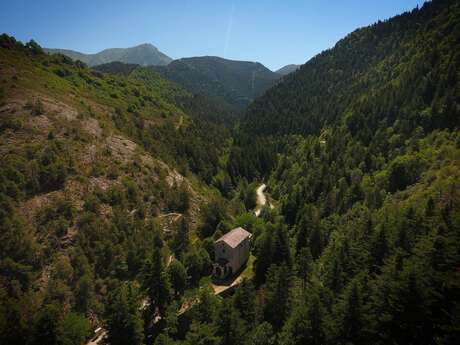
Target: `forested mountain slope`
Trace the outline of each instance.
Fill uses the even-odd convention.
[[[144,81],[95,71],[62,55],[47,55],[33,40],[25,45],[6,35],[1,35],[0,41],[0,343],[5,344],[81,344],[91,332],[89,320],[94,325],[100,325],[111,293],[126,282],[138,279],[146,261],[155,255],[163,263],[170,263],[172,251],[193,257],[196,280],[208,272],[209,255],[188,246],[184,238],[199,224],[201,208],[207,203],[210,193],[202,181],[213,177],[223,143],[228,136],[228,130],[222,125],[209,119],[220,117],[200,105],[190,93],[157,76]],[[173,266],[185,270],[178,261]],[[182,100],[182,104],[174,103],[175,98]]]
[[[266,176],[273,197],[279,201],[279,219],[276,211],[264,211],[265,229],[259,232],[256,241],[255,285],[259,287],[257,304],[262,312],[256,327],[261,328],[267,321],[277,344],[453,344],[459,336],[460,304],[460,113],[460,2],[450,0],[439,0],[426,3],[422,8],[356,31],[339,42],[334,48],[320,54],[284,79],[251,104],[243,119],[228,161],[228,171],[233,180]]]
[[[451,126],[457,123],[458,119],[455,107],[451,108],[459,90],[455,88],[459,62],[458,45],[458,5],[457,1],[441,0],[426,4],[423,10],[418,10],[357,30],[338,42],[335,47],[316,56],[305,64],[296,72],[285,77],[282,83],[274,87],[252,104],[243,125],[252,134],[259,133],[263,135],[280,134],[316,134],[326,125],[333,125],[345,120],[351,127],[358,126],[363,137],[371,138],[384,118],[390,124],[403,116],[412,122],[422,123],[421,118],[423,114],[423,125],[427,128]],[[423,113],[423,111],[432,108],[434,113]]]
[[[166,65],[172,61],[171,58],[160,51],[155,46],[146,43],[134,47],[126,48],[110,48],[94,54],[86,54],[75,51],[64,49],[45,49],[46,52],[52,54],[59,53],[67,56],[75,60],[79,60],[90,66],[93,66],[108,63],[116,61],[130,64],[149,65]]]
[[[266,90],[273,85],[280,75],[271,71],[259,63],[242,61],[229,60],[217,57],[209,56],[199,57],[186,58],[175,60],[167,66],[156,66],[152,68],[166,78],[175,82],[194,93],[205,95],[217,101],[227,104],[231,109],[242,110],[255,98],[259,96]]]
[[[416,127],[421,127],[426,134],[434,130],[458,126],[459,116],[458,103],[459,91],[458,86],[459,54],[458,1],[440,0],[425,4],[422,10],[416,10],[353,32],[337,43],[335,47],[320,54],[305,64],[297,71],[283,78],[283,82],[276,85],[251,104],[242,121],[240,140],[251,142],[248,157],[260,149],[261,153],[248,160],[248,165],[238,164],[245,167],[243,174],[253,174],[262,167],[271,166],[273,157],[263,151],[268,146],[257,144],[272,137],[280,138],[286,135],[320,135],[323,130],[341,127],[346,128],[353,137],[369,147],[375,146],[375,140],[389,140],[387,128],[391,127],[403,138],[409,137]],[[235,158],[240,159],[238,153]]]
[[[154,69],[133,64],[126,64],[118,62],[113,62],[92,67],[96,70],[107,73],[123,75],[132,80],[140,81],[153,88],[165,99],[186,109],[196,118],[201,118],[217,124],[222,124],[230,130],[233,126],[239,116],[220,103],[212,100],[205,96],[187,91],[181,86],[173,82],[168,82],[158,73]]]

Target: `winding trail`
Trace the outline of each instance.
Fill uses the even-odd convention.
[[[267,203],[267,199],[265,194],[264,193],[264,192],[267,187],[267,185],[263,183],[258,187],[256,191],[257,197],[257,205],[255,210],[255,214],[258,218],[259,217],[262,210],[265,206]],[[273,205],[269,204],[270,208],[273,208]]]
[[[104,339],[106,335],[106,331],[102,331],[97,337],[92,339],[88,342],[87,341],[86,345],[97,345]]]

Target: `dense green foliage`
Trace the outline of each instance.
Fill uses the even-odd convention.
[[[166,66],[155,66],[151,68],[156,71],[166,78],[175,82],[192,92],[204,95],[225,105],[231,109],[242,110],[254,99],[259,96],[270,87],[271,87],[280,76],[265,67],[259,63],[240,61],[227,60],[222,58],[205,56],[201,57],[186,58],[175,60]]]
[[[0,170],[0,341],[10,344],[81,344],[88,333],[88,319],[106,328],[108,343],[187,345],[420,344],[453,345],[460,337],[460,85],[459,81],[460,3],[453,0],[434,0],[415,11],[357,30],[283,79],[250,106],[231,139],[227,129],[233,118],[217,105],[166,80],[150,68],[110,63],[97,72],[60,56],[46,56],[34,41],[24,46],[3,35],[0,42],[5,74],[0,102],[12,108],[0,123],[2,151]],[[232,293],[220,298],[209,285],[214,240],[238,225],[255,235],[248,273]],[[64,121],[58,114],[67,108],[50,111],[50,94],[73,105],[65,93],[74,93],[80,101],[78,121]],[[275,209],[264,207],[260,217],[254,216],[256,180],[265,177]],[[27,84],[50,92],[40,98],[24,95],[30,101],[15,109],[15,94]],[[112,145],[103,145],[89,169],[83,161],[91,145],[104,140]],[[91,118],[103,125],[101,137],[87,129]],[[159,158],[178,168],[187,178],[176,176]],[[128,138],[121,145],[114,145],[114,134]],[[24,72],[20,78],[15,72],[19,65]],[[88,188],[78,194],[79,182]],[[206,203],[198,193],[206,189]],[[218,188],[207,190],[203,182]]]
[[[140,66],[136,64],[129,64],[117,61],[113,61],[115,62],[111,62],[94,66],[93,69],[104,73],[118,74],[127,76],[134,70]]]
[[[292,146],[292,142],[278,139],[280,136],[296,134],[322,136],[327,136],[329,130],[341,126],[364,146],[369,148],[371,154],[387,156],[386,142],[400,146],[419,126],[425,134],[437,129],[447,128],[451,129],[458,125],[459,111],[457,106],[458,94],[458,72],[459,68],[457,3],[447,1],[436,1],[424,6],[423,10],[416,10],[353,32],[337,43],[335,47],[320,54],[311,60],[251,104],[242,123],[239,139],[247,158],[241,158],[240,149],[235,148],[230,160],[230,173],[244,175],[250,178],[267,172],[266,166],[272,167],[275,157],[273,152],[285,146]],[[391,127],[393,132],[386,131]]]
[[[460,252],[460,165],[459,111],[460,107],[459,58],[460,7],[458,2],[440,0],[425,4],[422,8],[354,32],[285,78],[251,105],[242,121],[228,160],[228,172],[234,181],[244,176],[249,179],[267,176],[272,196],[280,202],[280,218],[268,211],[263,215],[266,222],[256,239],[254,281],[260,288],[259,321],[269,322],[279,344],[434,344],[452,344],[459,336],[460,277],[458,271]]]
[[[458,21],[456,17],[456,1],[441,0],[425,5],[424,10],[416,10],[353,32],[337,43],[335,47],[318,55],[301,67],[299,71],[288,76],[250,106],[243,124],[250,134],[260,133],[264,135],[281,134],[318,134],[326,126],[336,125],[341,122],[346,123],[349,130],[367,145],[381,126],[391,126],[398,118],[404,131],[409,131],[419,124],[428,132],[436,128],[453,127],[458,122],[458,110],[454,105],[458,90],[456,86],[459,62],[458,45]]]
[[[201,278],[209,273],[210,258],[199,241],[184,247],[182,242],[193,234],[200,219],[199,207],[206,202],[206,194],[211,193],[202,180],[211,180],[218,165],[218,159],[229,135],[224,118],[230,114],[211,106],[201,97],[196,97],[152,72],[140,69],[135,75],[103,74],[61,55],[46,55],[33,40],[25,45],[6,35],[0,37],[1,94],[0,149],[0,344],[82,344],[91,334],[90,327],[103,326],[112,342],[144,343],[145,332],[155,332],[154,318],[147,312],[154,309],[166,320],[158,325],[164,327],[173,323],[171,308],[182,299],[186,290],[194,289]],[[179,259],[166,268],[170,261],[171,248]],[[146,298],[149,306],[146,313],[139,309]],[[160,277],[159,286],[150,286],[148,276],[153,283]],[[181,177],[174,167],[188,176]]]
[[[169,124],[162,127],[144,128],[142,118],[141,129],[136,123],[132,126],[130,116],[121,110],[117,114],[116,122],[120,129],[126,128],[143,143],[145,147],[161,155],[164,160],[171,163],[178,162],[180,171],[184,173],[188,170],[201,176],[208,184],[217,172],[219,155],[224,147],[229,136],[228,128],[235,122],[235,115],[216,103],[209,100],[202,96],[192,94],[180,87],[163,79],[153,69],[132,65],[126,65],[119,63],[112,63],[97,67],[96,69],[114,74],[124,75],[133,82],[141,83],[163,99],[174,105],[192,117],[193,121],[188,121],[182,116],[176,125]],[[158,149],[158,144],[153,138],[160,137],[162,148]],[[134,106],[129,112],[135,115],[140,111]]]

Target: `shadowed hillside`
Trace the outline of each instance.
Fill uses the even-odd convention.
[[[265,210],[266,229],[256,238],[254,280],[263,299],[258,305],[263,311],[263,319],[273,327],[277,344],[453,344],[459,336],[460,277],[458,272],[460,247],[460,75],[460,5],[458,1],[440,0],[427,3],[419,9],[353,32],[337,43],[335,47],[318,55],[287,76],[250,105],[242,121],[228,160],[228,172],[234,182],[244,177],[251,180],[265,176],[273,198],[279,201],[279,212]]]
[[[167,66],[151,67],[164,77],[177,83],[194,93],[205,95],[210,98],[225,104],[232,109],[242,110],[255,98],[259,96],[276,82],[279,77],[279,75],[271,71],[259,63],[251,62],[229,60],[217,57],[204,56],[206,57],[197,57],[175,60]]]

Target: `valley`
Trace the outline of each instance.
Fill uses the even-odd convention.
[[[0,35],[0,344],[17,345],[210,345],[455,344],[460,334],[460,3],[455,0],[434,0],[393,17],[353,31],[302,65],[290,64],[274,72],[260,63],[210,56],[172,59],[150,44],[86,54],[62,49],[45,49],[32,40],[24,44],[8,33]],[[232,41],[228,30],[226,48]]]

